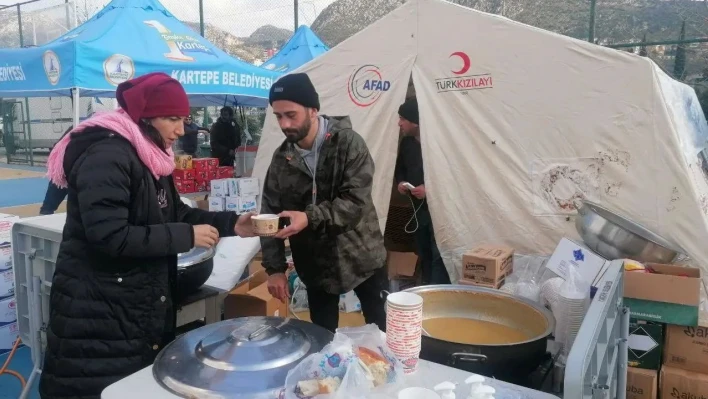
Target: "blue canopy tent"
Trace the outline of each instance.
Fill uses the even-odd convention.
[[[294,70],[329,50],[329,47],[324,44],[321,40],[308,26],[302,25],[295,32],[291,38],[280,50],[280,51],[267,61],[263,63],[262,67],[266,69],[284,73]]]
[[[39,47],[18,49],[0,49],[0,97],[44,97],[66,95],[74,95],[74,104],[78,104],[79,95],[83,97],[115,97],[115,89],[119,83],[150,72],[161,71],[171,75],[182,83],[190,97],[192,106],[229,105],[266,107],[270,86],[282,74],[257,67],[232,57],[197,34],[177,19],[158,0],[114,0],[88,21],[50,43]],[[78,120],[78,107],[75,107],[75,120]]]

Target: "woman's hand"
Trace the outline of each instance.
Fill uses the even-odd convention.
[[[194,247],[208,248],[212,248],[218,243],[219,239],[219,234],[217,229],[210,225],[197,225],[193,226],[194,236]]]
[[[245,214],[239,215],[237,222],[234,229],[236,235],[243,238],[250,237],[254,237],[255,235],[253,231],[252,220],[252,216],[256,214],[255,212],[250,212]]]

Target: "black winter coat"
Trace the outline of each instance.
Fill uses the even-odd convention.
[[[241,144],[241,129],[235,119],[227,121],[220,117],[211,127],[210,138],[212,157],[219,159],[219,166],[233,166],[236,155],[229,155],[230,151],[235,151]]]
[[[50,296],[50,319],[47,331],[47,348],[39,388],[41,399],[99,399],[103,388],[151,364],[157,354],[174,336],[176,317],[172,301],[177,270],[177,254],[189,251],[193,245],[193,224],[209,224],[217,228],[222,236],[233,236],[237,216],[230,212],[208,212],[191,208],[181,202],[171,178],[167,176],[169,188],[166,192],[170,216],[166,218],[158,201],[157,191],[161,185],[140,160],[132,145],[116,133],[104,130],[95,130],[74,136],[67,149],[64,164],[69,186],[66,222],[58,255]]]

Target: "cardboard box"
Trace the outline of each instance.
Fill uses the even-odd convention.
[[[197,192],[196,189],[196,182],[193,180],[183,180],[182,183],[183,193],[193,193]]]
[[[479,284],[491,286],[497,286],[501,280],[512,273],[513,269],[513,259],[514,249],[509,247],[497,245],[482,245],[464,254],[462,260],[463,266],[463,274],[462,278]]]
[[[19,335],[19,328],[17,322],[13,322],[6,324],[0,324],[0,354],[10,351]]]
[[[682,370],[667,366],[663,366],[660,375],[660,385],[661,399],[708,399],[708,375]]]
[[[626,399],[657,399],[658,383],[658,371],[654,370],[648,370],[628,367],[627,372],[627,376]]]
[[[209,169],[208,164],[208,160],[205,158],[200,158],[198,159],[194,159],[192,162],[194,168],[196,172],[201,173],[208,173]]]
[[[193,167],[193,157],[190,155],[176,155],[175,158],[175,166],[177,170],[192,169]]]
[[[195,170],[194,174],[195,178],[195,180],[199,181],[210,182],[211,180],[209,177],[209,172],[205,170],[201,170],[199,171]]]
[[[257,203],[257,196],[242,196],[238,198],[238,205],[237,212],[240,214],[258,210]]]
[[[238,188],[240,196],[258,196],[260,193],[259,180],[256,178],[239,178],[238,181]]]
[[[662,362],[662,354],[664,338],[664,325],[659,323],[631,319],[630,323],[628,345],[628,365],[634,368],[654,370],[659,370]]]
[[[702,327],[689,327],[670,325],[667,328],[667,332],[664,350],[664,365],[695,372],[708,373],[708,328]]]
[[[224,198],[225,202],[225,210],[228,211],[234,212],[238,212],[239,198],[230,196]]]
[[[218,179],[210,181],[210,192],[211,196],[216,197],[225,197],[229,195],[227,183],[227,179]]]
[[[605,264],[606,260],[582,245],[566,238],[562,238],[546,264],[546,267],[560,277],[564,279],[568,278],[569,268],[573,267],[585,281],[589,284],[594,282],[596,277]]]
[[[19,216],[0,213],[0,245],[10,244],[12,239],[12,227],[14,223],[20,220]]]
[[[240,283],[233,289],[229,293],[224,300],[224,315],[225,319],[250,316],[263,316],[288,317],[288,309],[286,304],[270,295],[267,286],[267,276],[264,270],[251,276],[246,280]]]
[[[403,252],[387,251],[387,265],[388,275],[390,279],[394,279],[400,277],[411,279],[415,277],[418,263],[419,260],[417,254],[410,252]]]
[[[359,300],[354,291],[350,291],[345,294],[340,294],[339,307],[340,312],[347,313],[357,312],[361,311],[361,304]]]
[[[505,283],[505,277],[493,284],[483,283],[478,281],[461,278],[459,279],[458,284],[463,285],[479,286],[480,287],[498,289],[502,287]]]
[[[4,297],[14,296],[15,292],[14,273],[12,268],[5,270],[0,272],[0,298],[6,298]]]
[[[218,158],[204,158],[207,162],[209,170],[217,170],[219,167],[219,162]],[[231,167],[232,169],[234,168],[232,167]]]
[[[210,197],[209,200],[209,211],[224,211],[225,209],[225,197]]]
[[[209,170],[208,173],[208,179],[211,180],[218,179],[218,171],[214,169],[215,170]]]
[[[195,180],[195,192],[207,192],[209,189],[209,184],[207,181],[199,180]]]
[[[5,245],[0,246],[0,271],[1,271],[13,268],[13,263],[12,259],[13,253],[11,245],[7,244],[3,244]]]
[[[17,321],[16,301],[14,296],[0,300],[0,324],[4,324],[11,323]]]
[[[228,178],[226,179],[222,179],[226,182],[228,193],[228,195],[236,197],[240,196],[239,195],[238,184],[238,180],[235,178]]]
[[[657,273],[630,272],[624,273],[624,305],[630,308],[632,318],[643,320],[688,326],[697,326],[699,313],[701,278],[700,269],[673,265],[646,264]]]
[[[173,171],[173,179],[176,180],[194,180],[196,177],[195,170],[193,169],[177,169]]]
[[[222,166],[217,168],[217,178],[221,179],[232,178],[234,177],[234,167]]]

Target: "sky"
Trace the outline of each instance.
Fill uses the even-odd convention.
[[[294,26],[293,0],[203,0],[205,22],[216,26],[239,37],[247,36],[261,26],[269,24],[292,30]],[[199,22],[199,0],[161,0],[162,4],[166,6],[179,20]],[[299,0],[299,24],[310,25],[321,11],[336,0]],[[110,1],[107,0],[76,0],[79,16],[88,10],[92,15]],[[43,0],[36,3],[23,6],[23,12],[62,4],[65,0]],[[0,0],[0,6],[16,4],[19,0]]]

